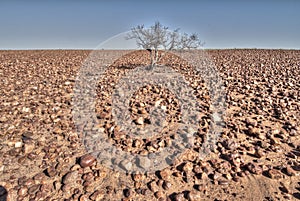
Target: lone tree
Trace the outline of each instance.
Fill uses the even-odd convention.
[[[158,49],[171,50],[196,49],[201,46],[203,46],[203,44],[199,39],[198,35],[194,33],[190,35],[186,33],[180,34],[178,29],[170,31],[168,27],[164,26],[159,22],[157,22],[149,28],[147,28],[143,25],[139,25],[131,29],[131,31],[126,37],[127,40],[132,39],[136,39],[136,44],[137,42],[138,47],[142,47],[150,52],[151,64],[151,68],[155,66],[159,59]]]

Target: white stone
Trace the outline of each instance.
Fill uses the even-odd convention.
[[[22,147],[22,142],[15,142],[15,148],[18,148]]]
[[[143,125],[144,123],[144,118],[142,117],[140,117],[136,119],[136,123],[140,125]]]
[[[22,112],[30,112],[30,108],[24,107],[22,108]]]
[[[27,154],[33,151],[33,150],[35,146],[33,143],[29,143],[31,144],[25,144],[24,147],[24,153]]]
[[[142,157],[142,156],[139,158],[138,165],[144,169],[148,169],[150,167],[151,163],[150,159],[146,157]]]
[[[164,105],[163,106],[162,104],[161,109],[165,111],[167,110],[167,107]]]
[[[161,99],[155,102],[155,107],[158,107],[163,100],[164,99]]]

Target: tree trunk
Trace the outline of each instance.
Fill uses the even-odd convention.
[[[146,50],[150,52],[150,62],[149,66],[146,67],[147,70],[152,70],[154,65],[154,60],[153,55],[152,51],[153,53],[152,49],[148,49]]]
[[[155,64],[155,52],[153,55],[152,51],[153,52],[152,50],[150,55],[151,57],[151,67],[153,68]]]
[[[155,49],[155,60],[154,65],[156,65],[158,61],[158,51],[159,50]]]

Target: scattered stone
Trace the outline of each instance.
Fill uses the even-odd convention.
[[[190,201],[197,201],[201,200],[201,197],[199,192],[193,191],[189,191],[187,195],[187,199]]]
[[[102,144],[97,141],[98,131],[107,136],[107,142],[125,152],[147,156],[149,152],[158,153],[163,149],[179,145],[176,125],[181,122],[183,111],[177,97],[163,87],[146,85],[132,95],[129,110],[137,128],[146,132],[149,124],[156,123],[148,113],[154,108],[166,114],[166,121],[157,123],[161,125],[162,130],[154,133],[151,139],[134,139],[114,122],[112,113],[111,94],[116,88],[117,81],[127,72],[126,66],[133,68],[130,64],[147,65],[148,55],[146,60],[143,51],[134,52],[117,61],[118,56],[104,63],[115,62],[108,69],[104,78],[99,80],[96,96],[95,107],[97,122],[73,122],[73,106],[72,101],[75,92],[73,86],[82,84],[76,77],[84,60],[90,52],[86,51],[28,51],[24,52],[2,51],[0,61],[1,86],[0,117],[0,138],[2,143],[0,147],[0,200],[32,200],[58,201],[63,200],[153,200],[154,195],[158,201],[185,200],[219,200],[251,199],[237,189],[231,189],[231,180],[237,181],[236,187],[242,187],[245,177],[264,171],[264,175],[280,181],[278,192],[273,192],[268,199],[291,200],[300,198],[296,181],[300,168],[298,160],[300,156],[300,147],[298,138],[299,126],[298,110],[299,106],[299,87],[297,83],[300,74],[298,66],[300,59],[298,51],[256,50],[233,50],[214,50],[210,52],[226,91],[226,114],[222,119],[220,114],[216,120],[224,119],[224,125],[210,159],[199,157],[199,153],[203,153],[203,145],[211,140],[210,129],[211,121],[212,95],[207,89],[207,83],[200,76],[194,75],[189,66],[174,55],[161,58],[160,62],[164,62],[184,76],[190,83],[199,101],[199,129],[188,129],[188,133],[195,134],[191,149],[187,148],[187,152],[193,152],[194,156],[184,153],[169,166],[152,174],[140,174],[130,175],[135,162],[147,172],[154,159],[150,158],[139,161],[128,159],[97,163],[95,158],[84,159],[85,146],[96,144],[99,148]],[[115,162],[125,170],[127,174],[118,173],[107,167]],[[121,189],[130,189],[130,193],[123,193]],[[95,131],[95,135],[85,135],[90,131]],[[108,56],[117,53],[107,51]],[[183,57],[188,52],[182,52]]]
[[[148,157],[139,157],[138,164],[140,167],[146,170],[150,167],[152,162],[151,161]]]
[[[185,165],[184,163],[183,169],[184,171],[190,173],[193,169],[193,163],[189,162],[188,161]]]
[[[22,147],[22,142],[15,142],[15,148],[18,148]]]
[[[172,184],[172,183],[168,181],[164,181],[162,186],[164,190],[167,190],[171,188]]]
[[[158,191],[154,193],[155,197],[158,199],[163,198],[164,197],[164,193],[162,191]]]
[[[53,183],[55,190],[59,190],[61,187],[61,182],[57,181],[56,181]]]
[[[287,166],[285,169],[286,174],[289,176],[294,176],[298,175],[297,172],[292,168],[293,167]]]
[[[132,169],[132,162],[129,161],[125,159],[126,160],[122,160],[119,165],[121,168],[127,171],[133,170]],[[142,162],[141,164],[143,164]]]
[[[32,195],[36,193],[40,188],[41,185],[39,184],[37,184],[32,186],[28,189],[28,193]]]
[[[267,174],[270,178],[274,179],[278,179],[282,178],[282,175],[280,171],[276,169],[272,169],[268,171],[267,170]]]
[[[158,186],[155,181],[153,181],[149,183],[149,189],[153,192],[155,192],[159,190]]]
[[[220,185],[228,185],[229,183],[229,181],[227,180],[219,180],[218,183]]]
[[[94,174],[91,172],[84,174],[82,177],[83,180],[86,181],[90,181],[94,180]]]
[[[25,187],[21,187],[18,191],[18,195],[22,197],[26,196],[28,192],[28,189]]]
[[[83,167],[83,168],[92,166],[96,159],[95,158],[95,157],[89,154],[87,154],[85,155],[80,158],[80,166]]]
[[[246,118],[246,123],[254,127],[258,126],[257,125],[257,121],[251,118]]]
[[[79,197],[79,201],[89,201],[89,199],[88,195],[84,194],[83,194]]]
[[[254,155],[258,158],[263,158],[261,157],[265,156],[265,154],[262,149],[257,148],[255,151]]]
[[[46,171],[47,176],[52,177],[56,176],[57,172],[54,166],[51,166],[47,168]]]
[[[133,191],[130,189],[125,189],[124,192],[124,196],[127,197],[131,197],[133,195]]]
[[[72,171],[68,173],[63,177],[62,183],[66,185],[71,185],[75,184],[77,180],[79,175],[78,172],[79,171]]]
[[[1,117],[0,118],[0,123],[3,123],[7,121],[8,120],[7,117],[3,116]]]
[[[52,191],[53,189],[53,185],[49,184],[42,184],[40,188],[41,192],[46,193],[48,193]]]
[[[133,174],[132,177],[134,181],[143,181],[145,179],[145,175],[141,173],[135,173],[137,174]]]
[[[260,173],[261,175],[263,171],[262,167],[261,167],[258,165],[254,163],[248,163],[247,166],[247,168],[251,173],[260,175]]]
[[[96,190],[95,192],[91,194],[90,199],[94,201],[100,201],[104,198],[105,192],[100,190]]]
[[[138,117],[135,122],[137,123],[135,124],[142,125],[144,124],[144,118],[142,117]]]
[[[34,143],[25,143],[23,148],[24,154],[27,154],[33,151],[35,147]]]
[[[183,193],[178,193],[175,197],[175,201],[184,201],[185,200],[184,195]]]
[[[280,183],[281,186],[278,188],[284,193],[290,193],[290,192],[286,186],[281,182]]]

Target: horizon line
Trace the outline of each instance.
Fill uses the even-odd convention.
[[[107,49],[85,48],[25,48],[27,49],[19,48],[10,48],[12,49],[8,48],[6,49],[4,48],[0,48],[0,51],[26,51],[45,50],[84,50],[88,51],[101,50],[113,50],[120,51],[125,50],[144,50],[142,49],[129,49],[131,48],[125,49],[116,49],[112,48],[112,49],[107,48]],[[300,48],[257,48],[253,47],[247,48],[240,47],[236,48],[232,47],[233,48],[207,48],[195,49],[198,50],[300,50]]]

